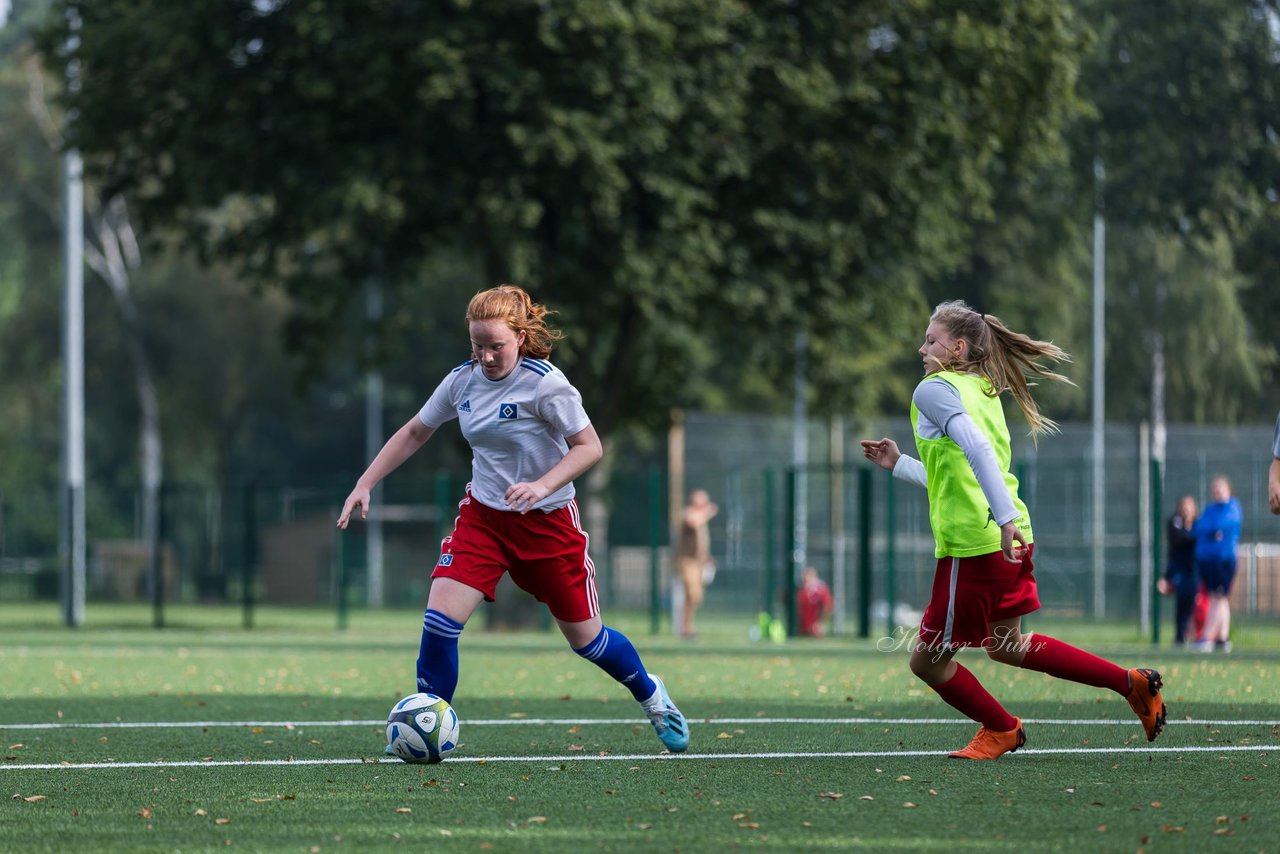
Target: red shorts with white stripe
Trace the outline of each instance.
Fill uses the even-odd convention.
[[[474,499],[469,491],[461,503],[453,532],[442,541],[441,554],[432,576],[452,579],[482,592],[488,601],[493,601],[498,582],[505,571],[517,585],[545,604],[556,619],[567,622],[582,622],[600,614],[593,562],[588,553],[589,538],[582,527],[576,501],[549,513],[537,509],[525,514],[491,508]]]
[[[931,599],[923,615],[919,636],[927,647],[958,647],[983,646],[992,641],[988,624],[1034,612],[1040,608],[1032,558],[1034,544],[1028,547],[1021,562],[1009,563],[1000,552],[962,558],[946,556],[938,559],[933,585]]]

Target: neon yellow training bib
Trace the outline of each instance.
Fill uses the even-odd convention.
[[[973,470],[959,445],[950,438],[927,439],[921,436],[918,427],[920,414],[913,401],[910,415],[917,448],[926,471],[931,526],[936,542],[935,556],[969,557],[1000,551],[1001,533]],[[928,376],[945,381],[957,390],[966,411],[989,441],[1018,514],[1014,520],[1029,544],[1034,540],[1027,507],[1018,495],[1018,481],[1010,472],[1011,454],[1009,433],[999,397],[986,394],[991,388],[989,381],[976,375],[944,371]]]

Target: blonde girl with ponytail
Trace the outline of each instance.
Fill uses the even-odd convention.
[[[1019,749],[1027,739],[1021,719],[1012,715],[954,658],[963,647],[981,647],[994,661],[1113,691],[1126,699],[1151,742],[1162,732],[1167,715],[1160,672],[1150,668],[1124,668],[1054,638],[1021,631],[1021,617],[1040,608],[1033,562],[1034,540],[1030,517],[1011,469],[1010,436],[999,397],[1007,391],[1018,404],[1035,437],[1056,431],[1056,424],[1041,413],[1030,389],[1035,378],[1070,383],[1051,366],[1070,359],[1058,346],[1008,329],[997,317],[979,313],[960,300],[941,303],[932,313],[919,350],[924,376],[913,394],[910,415],[919,460],[902,453],[892,438],[861,441],[866,459],[927,490],[937,561],[932,591],[910,659],[910,669],[946,702],[981,725],[969,745],[949,755],[955,758],[989,760]]]

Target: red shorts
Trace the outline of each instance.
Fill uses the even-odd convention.
[[[556,619],[566,622],[582,622],[600,614],[593,563],[588,553],[588,536],[581,526],[576,500],[553,512],[534,510],[527,514],[493,509],[474,499],[469,492],[462,501],[453,532],[442,541],[441,555],[431,577],[450,578],[480,591],[492,603],[499,579],[507,571],[518,586],[545,604]]]
[[[930,602],[924,612],[920,629],[920,640],[928,647],[942,646],[953,647],[984,646],[990,637],[989,623],[1032,613],[1040,608],[1032,558],[1034,545],[1028,547],[1021,563],[1009,563],[1000,552],[962,558],[946,556],[938,559]]]

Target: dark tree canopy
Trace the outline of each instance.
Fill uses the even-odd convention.
[[[1062,156],[1061,130],[1079,108],[1073,86],[1083,42],[1067,0],[770,3],[747,5],[727,0],[420,2],[405,0],[190,0],[62,0],[41,42],[49,68],[64,68],[69,44],[78,79],[68,93],[72,138],[106,191],[127,194],[150,230],[180,230],[189,246],[264,283],[281,283],[294,298],[291,344],[317,369],[325,364],[338,327],[361,315],[363,283],[376,275],[392,292],[443,287],[422,277],[425,262],[443,251],[467,261],[479,287],[516,280],[556,310],[570,338],[556,356],[587,395],[589,409],[604,431],[622,422],[656,422],[713,379],[727,387],[767,389],[789,376],[792,333],[805,328],[813,341],[811,387],[820,406],[870,411],[894,386],[890,364],[919,332],[922,278],[951,269],[965,258],[973,225],[989,217],[1000,185]],[[439,305],[456,305],[460,295],[441,291]]]

